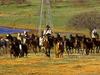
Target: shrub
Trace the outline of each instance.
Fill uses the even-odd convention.
[[[100,28],[100,13],[96,11],[89,11],[91,12],[87,12],[81,13],[72,17],[69,22],[71,25],[79,28],[87,28],[91,31],[94,27],[99,28]]]
[[[76,15],[71,19],[69,20],[71,21],[69,21],[71,25],[76,27],[79,28],[87,28],[89,31],[91,37],[91,32],[96,26],[96,28],[100,28],[100,13],[95,11],[89,11],[91,12],[86,12]]]

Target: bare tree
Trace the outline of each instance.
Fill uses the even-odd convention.
[[[0,4],[3,5],[12,3],[11,2],[11,0],[0,0]]]
[[[84,5],[88,3],[88,0],[70,0],[70,2],[71,2],[75,5]]]
[[[94,27],[99,28],[100,28],[100,13],[95,11],[90,11],[92,12],[87,12],[79,14],[80,15],[75,15],[69,22],[71,25],[79,28],[88,28],[90,31],[91,34],[91,31]]]
[[[26,2],[26,0],[16,0],[14,1],[18,4],[22,4]]]
[[[54,3],[63,2],[67,0],[65,0],[49,0]]]

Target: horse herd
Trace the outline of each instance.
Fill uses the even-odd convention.
[[[49,35],[37,36],[33,34],[28,34],[28,33],[24,35],[20,35],[20,37],[19,35],[20,39],[17,37],[13,36],[10,34],[4,38],[4,37],[0,39],[0,55],[6,54],[10,54],[11,57],[23,57],[28,55],[28,53],[30,53],[34,52],[36,54],[40,52],[45,54],[48,57],[50,57],[52,53],[51,51],[53,51],[55,55],[55,57],[60,58],[61,56],[62,58],[64,53],[69,54],[67,55],[78,53],[76,54],[89,55],[91,53],[99,53],[100,51],[100,39],[98,38],[91,38],[87,37],[84,35],[77,35],[79,34],[74,35],[70,35],[68,39],[66,36],[63,36],[63,37],[59,34],[55,35],[57,36]]]

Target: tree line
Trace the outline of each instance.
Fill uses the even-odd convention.
[[[0,0],[0,4],[2,5],[14,3],[21,4],[25,3],[31,0]],[[53,3],[57,3],[66,2],[70,2],[82,4],[86,2],[88,0],[49,0]]]
[[[28,1],[26,0],[0,0],[0,4],[3,5],[13,4],[12,3],[22,4]]]

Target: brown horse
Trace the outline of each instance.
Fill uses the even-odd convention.
[[[64,42],[62,41],[58,41],[56,45],[56,48],[55,53],[57,58],[62,57],[63,57],[64,49]]]
[[[47,57],[50,57],[50,49],[51,51],[50,45],[48,39],[48,38],[49,37],[45,36],[43,41],[43,45],[45,49],[45,53]]]
[[[64,49],[64,41],[62,37],[61,38],[60,34],[57,34],[57,36],[54,40],[55,44],[55,54],[57,58],[62,57],[63,57]]]

